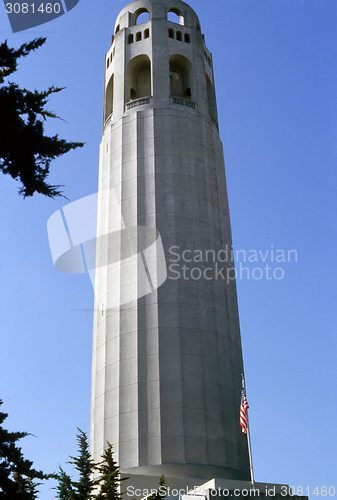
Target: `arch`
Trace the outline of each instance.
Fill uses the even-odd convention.
[[[149,11],[145,8],[142,8],[135,12],[135,25],[139,25],[149,21],[150,17],[149,15]]]
[[[182,33],[181,31],[177,31],[176,34],[176,38],[178,41],[182,41]]]
[[[109,80],[105,93],[105,106],[104,121],[113,113],[113,109],[114,91],[114,75],[113,73]]]
[[[150,30],[147,28],[144,32],[144,39],[145,39],[149,38],[150,34]]]
[[[168,31],[168,36],[173,39],[174,37],[174,30],[171,28],[169,28]]]
[[[184,36],[184,40],[186,43],[190,43],[190,35],[187,33],[185,33]]]
[[[128,102],[139,98],[151,96],[151,62],[148,56],[143,54],[137,56],[130,61],[127,66],[127,72],[125,94],[125,101]]]
[[[171,56],[169,61],[170,81],[170,95],[174,97],[182,97],[188,99],[192,99],[193,91],[193,86],[192,65],[190,61],[185,57],[177,54]]]
[[[133,34],[129,34],[128,37],[128,44],[129,44],[133,43],[134,39]]]
[[[142,39],[142,34],[140,31],[136,33],[136,42],[143,40]]]
[[[167,17],[168,21],[173,22],[177,24],[184,25],[184,17],[182,13],[182,12],[175,8],[174,8],[167,10]]]
[[[217,115],[216,100],[214,87],[210,80],[209,76],[206,73],[207,98],[208,100],[208,109],[210,114],[215,120],[217,119]]]

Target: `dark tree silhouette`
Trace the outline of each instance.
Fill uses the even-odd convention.
[[[71,478],[69,475],[65,473],[61,467],[59,467],[59,472],[57,475],[58,482],[57,491],[58,494],[57,498],[61,500],[76,500],[75,492],[74,491]]]
[[[17,442],[30,434],[23,432],[10,432],[3,428],[2,424],[6,419],[8,414],[0,412],[0,500],[33,500],[37,499],[37,489],[42,480],[51,478],[53,475],[47,475],[33,468],[33,462],[24,458],[20,447],[17,446]],[[0,406],[4,403],[0,399]]]
[[[87,435],[79,429],[79,434],[77,435],[78,447],[78,453],[76,457],[71,457],[70,464],[73,464],[75,469],[78,473],[78,481],[73,480],[60,466],[57,477],[58,481],[57,491],[59,500],[121,500],[122,496],[120,486],[122,481],[128,478],[121,478],[119,467],[113,456],[113,448],[111,444],[107,442],[107,447],[102,455],[102,459],[99,463],[95,463],[91,458],[89,450]]]
[[[120,478],[120,470],[118,464],[114,459],[113,454],[113,447],[109,442],[108,445],[104,452],[102,456],[102,462],[98,465],[97,469],[100,474],[100,491],[97,497],[97,500],[121,500],[122,496],[120,486],[121,481],[128,479],[126,478]]]
[[[78,428],[79,433],[77,434],[78,450],[78,457],[69,457],[72,459],[69,463],[73,464],[79,475],[78,481],[72,481],[70,484],[74,492],[74,498],[77,500],[88,500],[94,498],[94,490],[98,481],[93,478],[93,474],[97,467],[91,458],[88,441],[87,434]]]
[[[167,487],[165,477],[163,474],[160,477],[159,482],[159,486],[157,491],[148,497],[147,496],[147,500],[164,500],[167,495]]]
[[[8,174],[22,183],[18,192],[25,197],[31,196],[36,192],[52,198],[61,195],[60,186],[48,184],[46,180],[49,174],[51,161],[71,150],[85,145],[80,142],[68,142],[57,135],[51,137],[44,134],[44,123],[47,118],[59,118],[56,114],[45,109],[50,96],[55,93],[60,92],[63,88],[52,86],[44,91],[30,91],[11,82],[4,84],[6,78],[17,70],[19,58],[27,55],[42,46],[47,38],[38,38],[22,45],[17,49],[9,48],[7,42],[0,44],[0,169],[4,174]]]

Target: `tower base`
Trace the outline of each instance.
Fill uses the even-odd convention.
[[[271,483],[255,482],[254,485],[249,481],[245,481],[225,479],[218,479],[214,478],[206,482],[202,479],[187,477],[165,477],[167,494],[165,500],[217,500],[229,498],[241,500],[249,498],[255,498],[275,500],[306,500],[310,497],[293,495],[292,490],[288,485]],[[122,474],[125,479],[122,484],[123,500],[145,499],[149,497],[153,500],[157,492],[156,500],[160,499],[159,495],[164,500],[164,490],[158,489],[159,477],[154,475],[132,474],[128,475]]]

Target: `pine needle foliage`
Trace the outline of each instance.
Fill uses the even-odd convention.
[[[59,472],[57,475],[58,482],[57,491],[57,498],[61,500],[75,500],[76,498],[72,483],[71,477],[67,474],[65,472],[62,468],[63,467],[59,467]]]
[[[49,184],[47,180],[52,160],[72,150],[85,145],[80,142],[68,142],[57,135],[49,136],[44,134],[44,123],[49,118],[59,118],[56,114],[46,109],[46,105],[52,95],[61,91],[62,87],[50,86],[46,91],[31,91],[20,87],[16,83],[9,82],[5,85],[5,80],[18,69],[18,59],[26,56],[40,47],[45,43],[46,39],[41,37],[22,45],[17,49],[9,48],[7,41],[0,44],[0,171],[11,176],[20,182],[19,194],[29,198],[36,192],[52,198],[62,195],[61,186]]]
[[[38,487],[42,480],[48,479],[53,476],[44,473],[33,468],[33,462],[24,458],[21,448],[16,443],[30,434],[24,432],[11,432],[6,430],[2,425],[8,416],[7,413],[0,412],[0,500],[34,500],[38,498]],[[0,399],[0,407],[3,403]]]
[[[73,481],[72,486],[75,492],[75,500],[88,500],[95,498],[94,491],[98,481],[92,478],[97,467],[91,457],[89,449],[87,434],[80,429],[78,429],[79,433],[77,434],[78,450],[78,457],[69,457],[72,459],[69,463],[73,464],[78,473],[79,478],[78,481]]]
[[[120,474],[120,470],[118,464],[114,459],[113,454],[113,448],[109,441],[107,447],[102,456],[102,462],[98,465],[97,469],[100,474],[100,491],[97,497],[97,500],[121,500],[122,496],[121,491],[121,482],[128,478],[121,478]]]
[[[147,496],[147,500],[163,500],[167,495],[167,489],[165,477],[163,474],[160,477],[159,482],[159,486],[157,491],[148,497]]]

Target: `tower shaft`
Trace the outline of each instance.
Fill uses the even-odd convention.
[[[95,295],[96,305],[94,321],[91,444],[94,457],[98,460],[108,440],[113,446],[123,473],[177,477],[249,479],[249,465],[247,443],[239,424],[241,375],[243,368],[236,291],[231,258],[231,234],[222,145],[219,135],[211,55],[206,47],[197,16],[189,6],[179,0],[136,0],[122,10],[117,20],[114,39],[106,58],[104,130],[100,153],[98,236],[115,234],[115,238],[98,238]],[[151,230],[159,232],[166,258],[167,279],[159,286],[160,247],[156,245],[148,260],[146,248],[152,245]],[[179,16],[180,25],[167,19],[168,10]],[[148,11],[149,20],[137,25],[138,15]],[[128,265],[133,250],[138,256],[135,263]],[[136,227],[145,229],[145,233],[128,231]],[[125,233],[129,254],[125,254]]]

